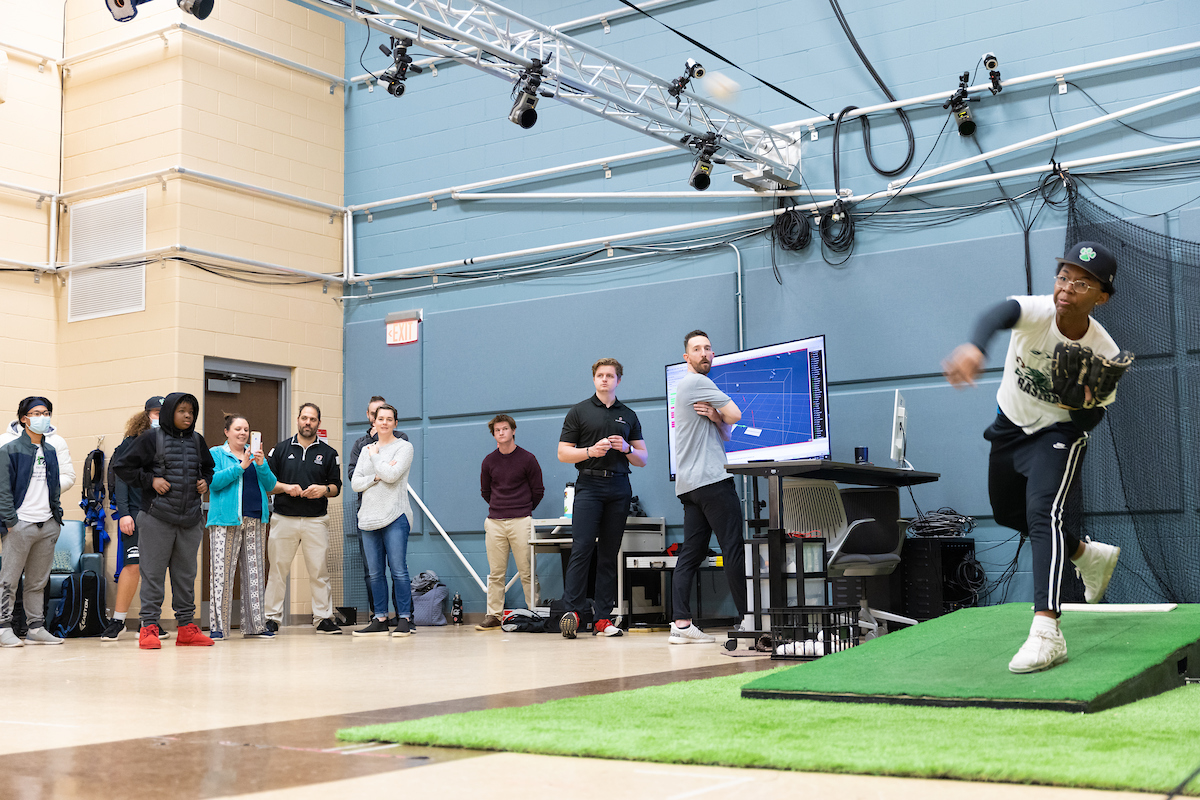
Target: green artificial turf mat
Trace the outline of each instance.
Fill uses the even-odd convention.
[[[1043,784],[1097,788],[1168,792],[1200,764],[1200,685],[1188,686],[1133,704],[1090,715],[1063,712],[743,699],[744,674],[606,694],[566,699],[525,707],[486,710],[340,731],[338,738],[351,741],[391,741],[412,744],[675,763]],[[1191,793],[1200,792],[1200,779],[1191,783]]]
[[[1171,654],[1200,640],[1200,605],[1182,605],[1169,612],[1154,613],[1064,612],[1060,624],[1067,642],[1069,661],[1042,673],[1018,675],[1009,672],[1006,665],[1027,637],[1032,616],[1029,603],[1013,603],[1005,605],[961,610],[783,671],[770,672],[746,684],[746,691],[845,693],[864,695],[901,695],[926,697],[1042,700],[1057,699],[1088,701],[1164,662]]]

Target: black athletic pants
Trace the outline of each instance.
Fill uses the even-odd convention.
[[[595,620],[609,618],[618,601],[617,588],[618,553],[621,546],[632,493],[628,474],[615,474],[607,478],[586,476],[581,473],[576,481],[572,520],[572,548],[564,580],[563,602],[567,611],[586,612],[588,607],[586,595],[589,569],[593,554],[597,553],[595,592]]]
[[[680,547],[673,577],[673,615],[675,619],[691,620],[693,616],[690,601],[699,566],[707,556],[712,535],[715,531],[723,558],[723,569],[740,619],[746,615],[747,602],[742,508],[732,477],[718,482],[697,488],[678,497],[684,506],[684,540]]]
[[[996,522],[1029,536],[1032,550],[1035,611],[1052,611],[1058,616],[1061,606],[1061,588],[1064,570],[1081,542],[1077,537],[1081,504],[1081,471],[1088,435],[1069,422],[1055,424],[1029,435],[1001,414],[983,435],[992,444],[989,462],[989,495]]]

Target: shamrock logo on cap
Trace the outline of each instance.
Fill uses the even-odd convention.
[[[1081,249],[1079,256],[1080,260],[1086,263],[1095,258],[1097,254],[1093,248],[1089,247],[1086,247]]]

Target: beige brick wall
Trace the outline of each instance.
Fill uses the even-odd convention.
[[[169,34],[167,48],[158,37],[75,63],[60,85],[54,68],[39,76],[34,63],[11,59],[9,101],[0,106],[0,180],[55,189],[59,186],[59,147],[62,151],[61,191],[71,191],[177,165],[337,205],[343,203],[343,90],[331,94],[325,81],[177,31]],[[49,393],[56,405],[55,422],[69,443],[77,469],[100,435],[107,454],[120,442],[125,422],[149,395],[184,390],[202,397],[204,357],[253,361],[291,368],[293,405],[308,399],[319,404],[334,447],[342,448],[342,317],[337,286],[289,279],[262,286],[209,274],[191,265],[173,261],[146,265],[146,311],[68,324],[67,293],[57,278],[0,272],[0,300],[9,312],[0,319],[0,419],[33,387]],[[148,248],[177,244],[323,273],[341,272],[342,226],[325,212],[179,178],[146,187]],[[134,22],[117,25],[99,0],[67,4],[65,53],[69,56],[115,44],[179,21],[334,74],[342,73],[342,24],[285,0],[218,2],[214,14],[201,24],[167,1],[141,6]],[[33,200],[0,191],[0,258],[46,262],[49,214],[33,209]],[[1,40],[57,55],[62,47],[62,4],[53,15],[36,3],[0,0]],[[293,575],[293,614],[307,614],[307,576],[299,561]],[[59,258],[67,260],[71,215],[63,214]],[[63,504],[78,519],[77,494]],[[26,128],[16,132],[5,122],[17,116]],[[59,98],[64,126],[59,136]]]

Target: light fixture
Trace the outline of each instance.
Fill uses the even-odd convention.
[[[685,61],[685,69],[684,74],[672,81],[671,85],[668,89],[668,94],[676,100],[676,109],[678,109],[681,101],[681,95],[686,89],[691,80],[702,78],[706,73],[704,67],[693,59],[690,58]]]
[[[681,141],[682,144],[696,151],[697,157],[688,181],[689,185],[698,191],[705,191],[711,184],[711,175],[714,163],[724,164],[726,160],[714,157],[719,147],[717,140],[719,135],[711,131],[703,136],[685,135]]]
[[[521,72],[514,86],[514,92],[516,96],[508,117],[510,121],[525,129],[532,128],[537,120],[536,106],[540,95],[544,97],[552,97],[553,93],[539,90],[544,78],[543,66],[550,60],[543,61],[538,58],[534,58],[531,65]]]
[[[396,97],[400,97],[405,93],[407,74],[410,70],[414,73],[419,74],[423,71],[421,67],[412,64],[413,59],[407,53],[407,48],[413,46],[413,39],[406,37],[400,40],[393,36],[390,40],[390,45],[379,45],[380,51],[393,59],[393,64],[381,74],[381,80],[385,83],[388,93]]]
[[[137,7],[151,0],[106,0],[107,7],[116,21],[126,22],[133,19],[137,13]],[[194,16],[201,20],[205,19],[212,13],[216,0],[176,0],[178,7],[185,12]]]

